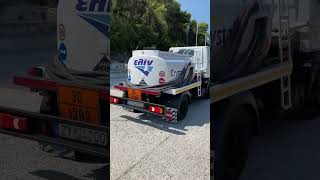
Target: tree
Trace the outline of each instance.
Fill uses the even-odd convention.
[[[159,50],[163,50],[167,51],[171,46],[186,46],[186,40],[185,23],[191,23],[190,36],[189,44],[195,44],[196,24],[196,21],[191,21],[191,15],[187,12],[181,11],[180,4],[175,0],[112,0],[111,5],[111,53],[129,53],[133,50],[153,46]],[[208,28],[208,25],[204,23],[199,23],[199,38],[198,45],[204,45],[205,34]]]

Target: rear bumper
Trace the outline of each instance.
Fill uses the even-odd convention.
[[[169,107],[163,106],[165,105],[151,103],[149,102],[132,100],[132,99],[118,97],[114,96],[110,96],[110,103],[114,105],[120,106],[127,109],[130,109],[142,112],[147,114],[151,114],[162,118],[164,120],[170,122],[177,122],[177,109]],[[150,109],[150,107],[158,107],[163,109],[163,113],[152,112]],[[143,107],[138,107],[130,105],[128,105],[128,103],[129,101],[138,103],[143,105]],[[119,101],[116,103],[111,101],[114,99],[116,99]]]
[[[28,139],[43,143],[59,146],[66,149],[77,151],[94,155],[102,157],[104,159],[109,159],[108,143],[109,145],[109,129],[104,126],[97,126],[80,122],[68,120],[59,117],[42,114],[4,107],[0,107],[0,113],[3,113],[26,118],[28,122],[28,131],[24,132],[8,129],[1,128],[0,133],[22,138],[24,139]],[[39,127],[38,129],[38,124],[44,124],[49,125],[52,127],[62,127],[57,125],[64,124],[62,125],[71,126],[79,128],[80,130],[76,135],[82,136],[83,129],[88,129],[92,132],[102,132],[99,134],[100,138],[105,138],[105,143],[101,144],[87,142],[83,140],[84,136],[78,139],[71,138],[67,138],[59,136],[60,133],[56,134],[43,133]],[[54,129],[59,132],[62,129]]]

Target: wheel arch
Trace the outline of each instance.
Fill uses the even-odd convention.
[[[249,91],[244,92],[240,93],[239,93],[228,98],[224,104],[224,109],[225,109],[224,113],[226,114],[230,113],[235,109],[241,106],[243,107],[251,113],[249,114],[252,114],[254,119],[252,123],[253,123],[253,125],[254,135],[258,135],[260,131],[261,127],[261,123],[259,111],[257,103],[253,93]]]
[[[192,97],[190,91],[186,91],[180,94],[182,95],[179,97],[184,98],[182,97],[187,96],[189,101],[189,104],[191,104],[191,101]]]

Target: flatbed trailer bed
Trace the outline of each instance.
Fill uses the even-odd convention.
[[[29,123],[37,121],[44,121],[48,123],[55,124],[65,124],[93,130],[101,132],[106,140],[106,144],[104,146],[86,142],[82,142],[77,140],[68,139],[57,136],[49,136],[45,135],[40,132],[37,132],[30,130],[24,133],[17,131],[8,130],[4,129],[0,129],[0,133],[9,135],[25,139],[28,139],[43,143],[59,146],[63,148],[90,154],[100,156],[106,158],[109,156],[107,149],[108,138],[107,133],[109,131],[107,127],[100,127],[96,126],[75,121],[72,121],[61,118],[55,116],[51,116],[43,114],[31,112],[10,108],[4,107],[0,107],[0,113],[5,113],[16,116],[20,117],[24,117],[28,119]]]

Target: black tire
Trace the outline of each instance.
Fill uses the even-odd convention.
[[[50,115],[55,116],[59,115],[58,103],[57,99],[57,95],[54,93],[47,93],[47,95],[44,95],[41,102],[40,109],[40,113]]]
[[[135,110],[134,109],[130,109],[123,107],[124,110],[129,111],[135,113],[143,113],[141,111]]]
[[[219,137],[215,151],[214,168],[214,172],[215,180],[237,180],[240,176],[247,162],[249,145],[251,140],[253,129],[253,125],[252,124],[254,115],[250,114],[249,110],[244,107],[239,107],[228,114],[224,120],[221,131],[221,135]]]
[[[73,157],[75,161],[87,163],[106,163],[107,161],[107,159],[104,159],[98,156],[86,153],[83,153],[78,151],[74,151],[74,155]]]
[[[43,114],[55,116],[57,115],[58,109],[57,102],[53,102],[52,99],[55,97],[52,95],[46,95],[48,96],[43,96],[40,107],[40,113]],[[38,142],[39,146],[42,151],[49,153],[60,151],[63,148],[56,147],[46,143]],[[42,126],[45,126],[43,123]],[[41,128],[43,127],[38,127]],[[47,126],[46,128],[48,128]]]
[[[134,113],[140,113],[142,112],[137,110],[124,108],[123,109],[127,110],[131,111],[130,110]],[[123,98],[127,98],[127,95],[123,94],[122,97]]]
[[[188,112],[190,102],[189,101],[189,97],[186,95],[184,95],[179,102],[177,116],[177,120],[179,121],[183,120],[186,116]]]
[[[313,90],[313,94],[314,98],[313,100],[315,105],[319,107],[320,105],[320,92],[319,94],[320,86],[320,80],[316,80],[318,81],[316,82],[314,87]]]
[[[133,113],[141,113],[141,111],[137,110],[133,110]]]

